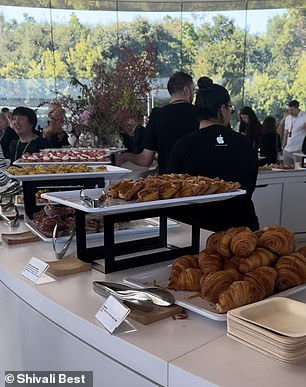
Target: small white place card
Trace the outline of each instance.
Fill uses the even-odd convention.
[[[39,280],[43,277],[44,272],[48,269],[49,265],[45,262],[37,258],[33,257],[32,257],[25,267],[21,273],[22,275],[31,281],[36,284],[39,284]]]
[[[111,294],[106,300],[99,310],[95,316],[110,333],[112,333],[125,319],[130,312],[130,309],[119,301],[114,297]]]

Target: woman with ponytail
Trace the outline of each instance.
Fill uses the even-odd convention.
[[[252,199],[252,195],[254,191],[258,172],[257,161],[257,156],[245,136],[232,130],[229,124],[231,115],[235,110],[231,104],[231,100],[228,92],[223,86],[216,84],[210,79],[202,76],[198,81],[198,90],[195,105],[200,124],[200,130],[192,133],[179,140],[171,150],[167,167],[167,173],[187,173],[194,176],[199,175],[214,178],[218,177],[227,181],[239,181],[242,189],[246,190],[246,194],[225,201],[194,206],[191,212],[187,207],[183,220],[191,223],[200,215],[201,227],[213,231],[225,230],[230,227],[247,226],[253,230],[257,230],[259,226]]]

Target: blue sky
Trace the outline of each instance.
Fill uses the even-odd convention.
[[[117,21],[115,12],[99,11],[83,11],[61,10],[56,10],[52,9],[52,18],[54,22],[67,22],[74,11],[81,23],[98,24],[106,24]],[[41,8],[12,7],[6,6],[1,6],[0,11],[7,20],[15,19],[19,22],[23,20],[23,14],[26,13],[30,16],[33,16],[37,21],[50,20],[50,10]],[[258,32],[263,33],[266,31],[266,27],[268,20],[277,15],[283,14],[286,10],[277,10],[264,10],[248,11],[247,22],[248,28],[250,33],[254,33]],[[119,12],[118,17],[120,21],[130,21],[134,20],[136,16],[140,15],[150,20],[158,20],[164,17],[167,13],[153,13]],[[229,17],[234,19],[237,25],[244,28],[245,20],[245,11],[232,11],[228,12],[219,12]],[[204,20],[209,21],[218,12],[206,12]],[[180,13],[168,13],[168,15],[175,17],[180,17]],[[189,20],[193,20],[190,14],[185,16]],[[197,17],[201,14],[197,13],[192,15]]]

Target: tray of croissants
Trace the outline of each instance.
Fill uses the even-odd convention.
[[[141,287],[154,285],[167,288],[174,296],[178,305],[212,319],[221,321],[226,320],[226,314],[229,310],[274,296],[289,296],[306,289],[306,245],[297,249],[294,233],[286,227],[275,225],[265,227],[255,233],[246,227],[231,228],[223,232],[212,233],[206,240],[206,247],[197,255],[186,255],[178,258],[172,263],[159,268],[133,275],[125,278],[124,282]]]

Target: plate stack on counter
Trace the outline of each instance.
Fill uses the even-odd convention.
[[[306,304],[291,299],[279,297],[268,299],[244,306],[227,312],[227,332],[228,336],[278,361],[285,363],[293,363],[306,359]]]

